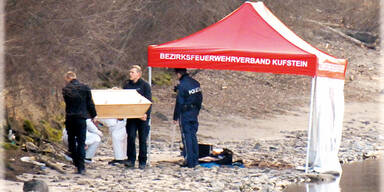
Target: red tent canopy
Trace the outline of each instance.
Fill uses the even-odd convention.
[[[262,2],[253,3],[248,1],[236,10],[218,22],[202,30],[184,38],[159,45],[150,45],[148,48],[148,66],[153,67],[186,68],[196,68],[250,71],[272,73],[305,75],[314,76],[318,74],[319,57],[322,63],[326,61],[327,65],[325,70],[329,72],[329,68],[336,68],[331,73],[338,72],[337,78],[344,78],[345,68],[346,64],[345,60],[339,60],[320,51],[314,48],[298,37],[282,23],[266,8]]]

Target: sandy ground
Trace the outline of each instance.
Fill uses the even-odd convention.
[[[241,116],[237,115],[231,115],[224,118],[213,117],[212,119],[206,119],[206,117],[201,118],[201,122],[199,132],[199,136],[203,138],[202,140],[205,141],[215,143],[219,142],[236,140],[257,139],[279,139],[283,137],[282,131],[288,131],[303,130],[307,129],[308,125],[308,114],[307,116],[309,110],[303,108],[298,111],[292,112],[288,114],[280,116],[276,116],[270,119],[256,119],[245,118]],[[206,137],[212,137],[210,138],[204,138]]]
[[[225,117],[213,116],[210,114],[203,111],[200,116],[200,124],[198,134],[200,142],[214,143],[237,140],[257,139],[263,139],[267,140],[280,139],[284,137],[286,131],[308,130],[309,106],[306,108],[302,107],[295,111],[289,112],[284,115],[277,115],[268,119],[256,119],[246,118],[235,114],[229,115]],[[344,114],[344,122],[349,122],[353,120],[357,120],[354,126],[360,126],[357,124],[361,121],[376,121],[380,119],[380,105],[382,105],[383,101],[379,101],[374,103],[345,103]],[[157,135],[161,135],[164,137],[169,136],[168,139],[172,139],[172,130],[174,125],[170,123],[161,126],[159,129],[154,128],[152,134]],[[180,133],[177,126],[176,131],[176,139],[178,139]]]

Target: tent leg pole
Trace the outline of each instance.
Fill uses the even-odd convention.
[[[148,137],[148,144],[147,148],[148,152],[147,151],[148,160],[148,164],[150,167],[151,163],[151,154],[150,156],[151,152],[151,120],[150,118],[148,124],[150,128],[149,130]],[[151,88],[152,86],[152,67],[148,67],[148,82],[150,86]]]
[[[310,145],[311,141],[312,123],[313,114],[314,102],[314,94],[316,83],[316,77],[314,77],[312,78],[311,93],[310,104],[309,121],[308,128],[307,145],[306,160],[305,169],[305,173],[308,173],[309,155]]]

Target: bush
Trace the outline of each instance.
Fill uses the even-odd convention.
[[[154,85],[165,86],[170,86],[172,83],[172,75],[167,72],[157,72],[156,74],[155,72],[153,79],[152,78],[152,82]]]
[[[32,136],[40,137],[41,135],[41,134],[36,128],[34,124],[29,120],[24,120],[23,127],[25,132],[26,130],[27,134],[31,135]]]
[[[6,150],[14,150],[18,149],[18,146],[12,143],[4,142],[2,142],[1,145],[2,148]]]
[[[46,121],[42,120],[40,123],[43,128],[43,134],[48,140],[52,141],[57,142],[61,141],[62,135],[62,130],[58,129],[57,129],[53,127]]]

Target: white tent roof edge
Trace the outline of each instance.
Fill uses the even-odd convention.
[[[319,61],[319,63],[321,63],[326,60],[337,62],[338,59],[322,52],[319,50],[315,48],[305,41],[298,36],[292,31],[283,23],[265,6],[263,2],[247,2],[245,3],[250,3],[259,15],[274,29],[279,33],[287,40],[291,42],[293,44],[301,49],[317,56]]]

